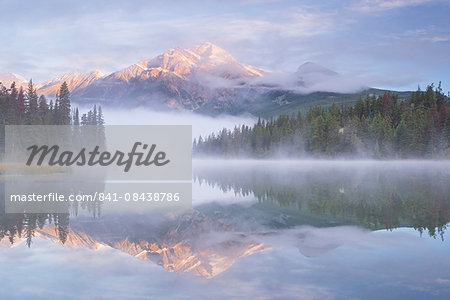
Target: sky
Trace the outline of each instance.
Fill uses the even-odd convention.
[[[318,63],[340,73],[362,78],[369,86],[399,90],[411,90],[441,81],[445,93],[450,90],[450,2],[445,0],[434,0],[290,1],[258,0],[228,1],[50,1],[24,1],[0,0],[0,73],[13,72],[37,82],[48,80],[71,70],[87,71],[97,69],[109,73],[131,65],[140,60],[154,57],[173,47],[189,48],[204,42],[211,42],[230,52],[239,61],[270,70],[286,72],[294,72],[303,63],[309,61]]]

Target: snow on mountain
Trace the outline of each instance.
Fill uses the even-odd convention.
[[[28,82],[26,79],[19,75],[14,73],[0,73],[0,81],[5,87],[9,88],[13,82],[16,82],[16,86],[18,87],[23,86],[21,87],[26,87],[28,83]]]
[[[140,260],[157,264],[170,272],[179,273],[188,273],[206,278],[211,278],[227,270],[239,259],[271,248],[255,240],[252,236],[246,236],[241,233],[233,233],[236,224],[227,222],[228,215],[216,213],[216,218],[213,219],[195,210],[193,213],[176,217],[170,216],[155,221],[144,216],[137,216],[126,220],[113,217],[94,222],[90,220],[71,220],[71,226],[66,231],[64,242],[62,242],[60,233],[50,224],[35,230],[35,237],[50,241],[71,250],[84,249],[95,251],[108,247],[121,251],[135,257]],[[4,248],[16,246],[7,239],[2,239],[0,243],[0,247]],[[167,230],[159,230],[166,227]],[[18,240],[22,242],[27,239]]]
[[[227,52],[221,48],[211,43],[204,43],[204,44],[193,47],[190,51],[199,56],[200,58],[197,64],[197,69],[218,75],[224,75],[228,78],[249,77],[262,76],[270,72],[252,66],[240,63]]]
[[[228,52],[210,42],[195,46],[191,49],[175,48],[169,49],[162,54],[152,59],[144,60],[121,70],[110,75],[104,80],[116,79],[128,82],[132,79],[136,79],[141,81],[150,78],[157,78],[163,76],[174,75],[180,78],[188,80],[194,79],[196,75],[202,74],[207,74],[228,79],[261,76],[269,72],[239,62],[231,56]]]
[[[53,79],[36,85],[37,90],[38,88],[38,93],[48,95],[54,96],[57,92],[64,81],[68,84],[69,91],[73,93],[90,85],[94,82],[106,75],[99,70],[95,70],[87,72],[81,72],[74,70]]]
[[[105,78],[105,80],[112,79],[114,79],[126,82],[133,78],[139,77],[143,72],[147,70],[147,68],[138,63],[130,66],[117,72],[113,73]]]
[[[172,109],[196,111],[207,113],[214,111],[245,111],[257,102],[272,101],[270,93],[273,90],[306,94],[318,91],[339,92],[348,92],[360,89],[364,84],[357,78],[339,74],[316,63],[308,62],[300,66],[295,73],[272,72],[239,62],[230,53],[211,43],[207,42],[188,49],[178,47],[170,49],[151,59],[146,59],[110,74],[105,74],[97,70],[88,72],[72,71],[51,80],[36,85],[39,94],[54,96],[64,81],[68,84],[74,102],[101,103],[117,106],[145,106],[157,109]],[[25,86],[28,82],[17,74],[0,74],[0,81],[5,81],[7,86],[14,80]]]
[[[169,107],[184,110],[195,110],[213,101],[212,107],[221,107],[228,106],[242,98],[236,88],[248,90],[254,78],[260,77],[270,72],[241,63],[231,56],[228,52],[217,46],[210,43],[205,43],[188,49],[184,49],[179,47],[170,49],[152,59],[143,60],[128,67],[100,78],[85,88],[75,91],[72,97],[82,102],[97,101],[104,101],[110,104],[123,105],[142,105],[165,108]],[[245,90],[246,95],[251,94]]]

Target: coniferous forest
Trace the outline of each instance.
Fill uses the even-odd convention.
[[[328,110],[320,106],[313,107],[304,115],[300,112],[290,115],[283,115],[266,120],[259,119],[254,126],[240,126],[231,131],[224,129],[217,134],[213,133],[205,138],[200,137],[194,140],[193,153],[197,156],[244,157],[264,158],[269,157],[355,157],[385,159],[400,158],[445,158],[450,156],[450,121],[448,97],[443,93],[440,84],[436,87],[432,84],[423,91],[419,88],[406,100],[399,101],[395,93],[385,92],[383,96],[368,95],[363,99],[359,99],[352,105],[332,105]]]
[[[94,106],[89,112],[80,116],[78,108],[72,108],[70,98],[70,94],[66,81],[62,84],[55,99],[48,101],[44,95],[38,95],[31,79],[26,90],[21,87],[17,88],[15,83],[12,83],[10,87],[6,87],[0,83],[0,126],[5,125],[91,125],[104,126],[104,119],[101,107]],[[78,206],[77,202],[73,207],[68,207],[68,213],[43,213],[5,214],[5,202],[1,198],[0,205],[0,240],[7,236],[13,245],[15,238],[26,238],[26,243],[30,247],[33,238],[37,229],[42,229],[46,223],[55,224],[55,229],[61,242],[64,244],[69,230],[69,210],[76,215],[78,211]],[[80,208],[92,212],[94,216],[100,213],[97,207],[98,203],[90,203],[86,204],[82,204]],[[5,186],[4,182],[0,182],[0,192],[4,193]],[[0,144],[4,142],[3,136],[5,131],[0,131],[2,137]]]
[[[5,87],[0,81],[0,125],[95,125],[104,125],[104,119],[101,107],[95,107],[87,113],[80,117],[78,108],[71,108],[70,93],[66,81],[62,84],[55,99],[48,101],[44,95],[38,95],[31,79],[27,88],[17,87],[14,81],[10,87]]]

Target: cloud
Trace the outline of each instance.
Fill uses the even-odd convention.
[[[268,34],[276,34],[282,37],[290,38],[316,36],[335,31],[338,24],[336,21],[337,13],[322,12],[322,13],[313,12],[303,9],[299,10],[285,14],[282,19],[268,20],[249,19],[245,18],[235,19],[229,19],[225,18],[216,23],[221,26],[213,26],[218,30],[224,33],[230,37],[241,39],[259,39]],[[226,26],[222,26],[225,22]]]
[[[123,5],[112,6],[90,4],[86,9],[77,8],[71,11],[72,2],[66,12],[58,4],[51,8],[55,13],[51,15],[41,6],[37,7],[32,23],[26,18],[29,12],[19,13],[16,21],[9,16],[0,23],[9,29],[2,35],[4,42],[0,54],[0,68],[21,74],[27,77],[38,77],[36,81],[44,81],[72,69],[88,70],[99,69],[105,72],[112,72],[132,64],[142,59],[152,58],[169,48],[178,46],[187,47],[206,41],[210,41],[224,47],[239,59],[244,60],[249,57],[255,57],[246,48],[245,44],[252,43],[264,52],[268,45],[281,45],[280,40],[287,39],[298,39],[326,34],[334,30],[341,23],[336,20],[337,14],[304,8],[296,4],[294,9],[287,11],[280,6],[262,16],[257,14],[253,15],[236,9],[229,11],[223,10],[219,7],[209,12],[199,9],[189,16],[179,13],[180,8],[191,9],[186,5],[181,5],[167,9],[166,5],[159,3],[153,7],[143,5],[139,2],[133,2],[137,9],[132,12]],[[39,62],[40,74],[36,75],[36,68],[17,67],[18,61],[29,64]],[[266,3],[249,3],[252,8]],[[279,50],[269,53],[273,60]],[[27,57],[18,58],[21,54]]]
[[[450,30],[447,28],[438,27],[434,26],[429,26],[425,27],[411,30],[407,30],[402,33],[398,36],[394,37],[400,38],[404,38],[429,42],[435,43],[444,42],[450,41]]]
[[[374,78],[369,78],[355,74],[339,74],[320,65],[312,63],[308,63],[301,66],[300,68],[305,65],[313,65],[312,70],[292,73],[288,73],[274,72],[256,80],[255,83],[263,84],[278,87],[298,93],[305,94],[321,91],[343,93],[348,93],[362,90],[374,82],[369,80]]]
[[[426,4],[432,2],[432,0],[366,0],[356,3],[350,7],[351,10],[355,10],[361,12],[368,13],[379,12],[411,6],[416,6]]]
[[[199,1],[166,3],[162,1],[152,1],[152,6],[146,1],[121,2],[113,0],[92,2],[82,5],[75,1],[56,2],[51,4],[36,3],[32,10],[24,10],[23,6],[13,1],[2,2],[2,10],[8,12],[0,19],[2,46],[0,50],[0,72],[14,72],[38,82],[58,76],[72,69],[84,71],[99,69],[107,73],[126,67],[142,59],[152,58],[169,48],[179,46],[186,48],[207,41],[217,44],[228,51],[238,60],[258,67],[279,71],[292,72],[305,61],[315,61],[332,67],[341,73],[364,67],[368,73],[378,71],[381,76],[394,69],[401,70],[406,65],[414,65],[414,72],[420,77],[428,78],[430,74],[442,74],[434,66],[417,59],[417,53],[424,53],[437,64],[445,63],[449,34],[444,31],[412,41],[413,37],[401,36],[402,32],[434,25],[438,28],[446,28],[445,1],[403,0],[386,1],[378,0],[354,2],[348,6],[339,2],[288,1],[252,0],[224,4],[218,1]],[[397,17],[388,19],[381,12],[395,10]],[[413,14],[401,8],[414,8]],[[418,44],[416,42],[425,42],[435,46]],[[409,84],[415,87],[418,82],[414,81]],[[450,81],[446,78],[437,78],[445,82]],[[431,7],[434,2],[442,6]],[[392,47],[392,41],[397,44]]]

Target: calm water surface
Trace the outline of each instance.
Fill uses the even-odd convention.
[[[305,299],[450,299],[450,247],[446,230],[449,222],[450,196],[450,162],[409,162],[251,161],[194,161],[193,209],[184,213],[158,214],[108,213],[107,207],[80,207],[76,213],[50,215],[40,214],[0,214],[0,275],[7,288],[0,291],[0,299],[53,299],[57,297],[70,299]]]

